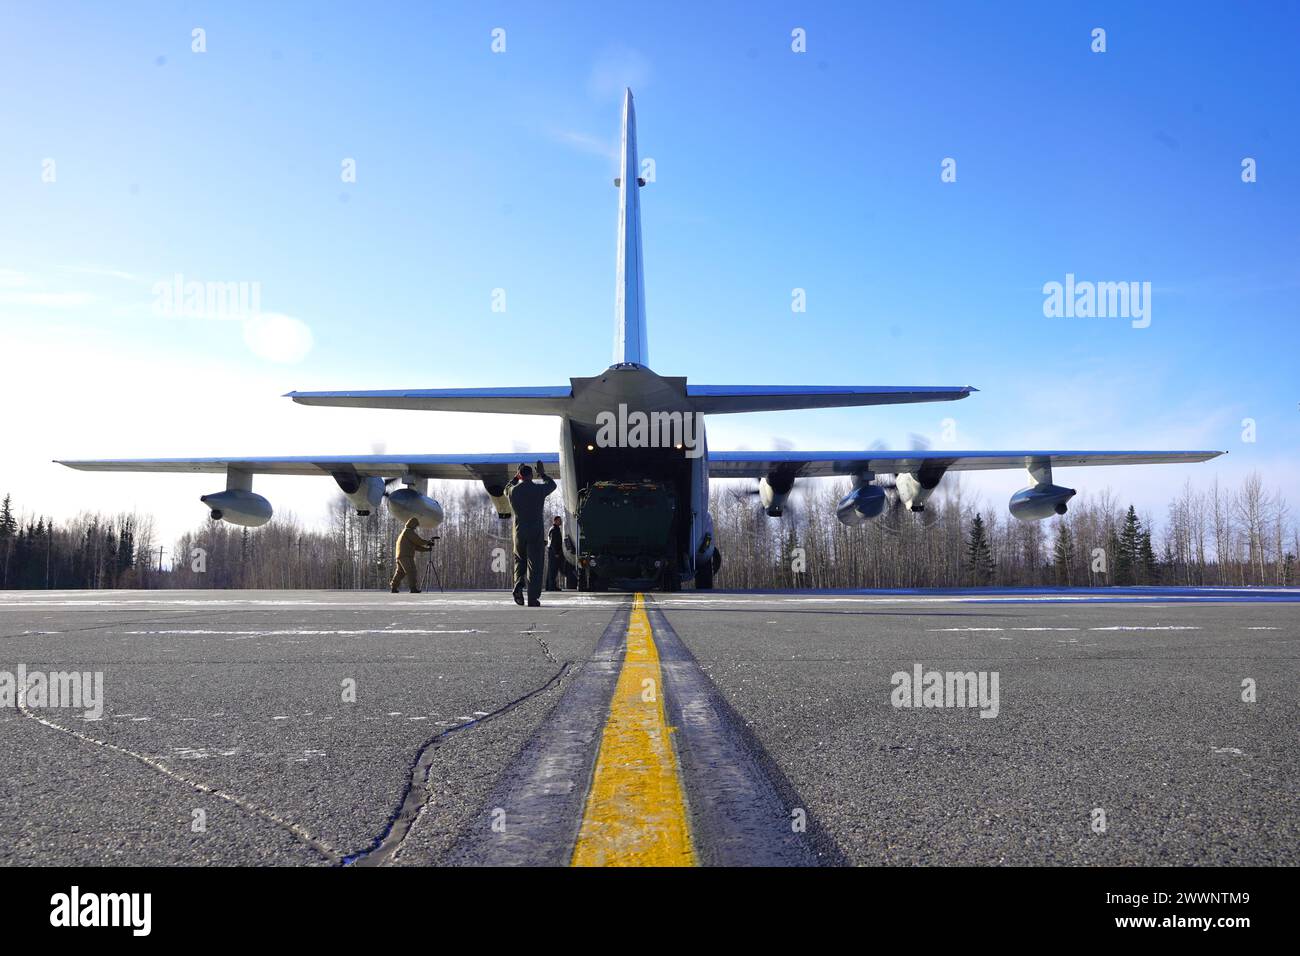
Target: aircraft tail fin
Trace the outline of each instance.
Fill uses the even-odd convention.
[[[648,354],[639,198],[639,189],[642,183],[637,152],[635,113],[632,94],[629,88],[625,93],[622,126],[620,178],[615,181],[619,189],[619,210],[615,316],[616,320],[614,362],[648,365]]]

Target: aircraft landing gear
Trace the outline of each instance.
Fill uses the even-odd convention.
[[[608,590],[608,582],[604,580],[592,571],[590,567],[581,567],[578,572],[578,590],[581,592],[590,592],[594,591],[601,592]]]
[[[707,590],[713,588],[715,574],[721,568],[721,558],[720,551],[715,547],[709,562],[702,567],[698,568],[695,574],[695,586],[697,590]]]

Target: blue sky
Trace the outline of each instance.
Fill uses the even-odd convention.
[[[612,336],[619,98],[625,84],[636,94],[641,152],[657,169],[642,198],[651,367],[702,383],[978,385],[982,392],[958,405],[733,416],[710,421],[713,447],[765,447],[775,435],[805,449],[900,445],[954,417],[957,448],[1223,448],[1230,458],[1195,468],[1077,470],[1062,476],[1084,491],[1110,486],[1154,510],[1185,477],[1230,481],[1258,466],[1300,506],[1296,378],[1300,325],[1297,6],[1290,4],[659,4],[395,4],[28,4],[9,6],[0,40],[0,317],[7,407],[29,410],[7,424],[6,484],[26,506],[62,515],[78,507],[155,509],[169,534],[199,519],[210,478],[76,476],[48,463],[57,457],[329,453],[553,448],[552,420],[308,409],[278,397],[290,389],[561,383],[609,364]],[[290,340],[252,349],[238,322],[155,315],[153,285],[178,273],[191,280],[259,283],[263,310],[289,317]],[[1081,280],[1151,282],[1151,327],[1116,318],[1044,318],[1042,286],[1072,273]],[[273,500],[312,519],[333,491],[327,481],[267,483]],[[991,498],[1003,498],[1025,482],[1009,474],[979,479]],[[1258,182],[1241,182],[1242,158],[1257,160]],[[807,313],[791,313],[792,288],[806,289]],[[955,158],[957,182],[940,182],[940,163]],[[807,53],[791,52],[792,29],[806,30]],[[1106,29],[1106,53],[1091,52],[1093,28]],[[1257,442],[1242,442],[1242,418],[1256,420]],[[206,53],[191,52],[193,28],[206,30]],[[507,314],[490,311],[496,288],[506,290]],[[492,29],[505,29],[506,52],[492,53]],[[356,160],[356,183],[340,180],[343,160]]]

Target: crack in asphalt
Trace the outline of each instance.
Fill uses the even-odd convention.
[[[86,743],[129,757],[167,778],[185,785],[200,793],[220,799],[247,814],[285,830],[331,864],[336,865],[342,862],[343,855],[327,843],[298,824],[283,818],[239,796],[190,778],[174,770],[160,761],[129,749],[62,725],[33,713],[20,698],[17,709],[24,717]]]
[[[552,653],[547,642],[536,633],[536,623],[529,623],[527,631],[521,632],[534,639],[540,646],[543,652],[549,661],[554,664],[559,663]]]
[[[446,729],[431,737],[417,751],[409,772],[407,782],[398,803],[383,832],[376,837],[368,848],[336,861],[339,865],[369,867],[386,865],[400,852],[407,838],[417,822],[427,809],[432,795],[428,787],[428,778],[437,746],[454,732],[479,725],[508,712],[532,698],[544,693],[560,683],[568,675],[574,664],[570,661],[564,661],[553,676],[542,685],[510,701],[482,717]],[[547,650],[548,658],[557,663]]]

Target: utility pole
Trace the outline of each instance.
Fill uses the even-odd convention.
[[[162,566],[164,547],[160,545],[159,549],[158,569],[158,573],[161,574],[163,569]]]

